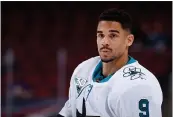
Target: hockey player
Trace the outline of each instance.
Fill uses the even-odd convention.
[[[131,32],[132,25],[132,21],[130,16],[127,12],[120,10],[114,9],[110,9],[105,11],[100,15],[98,23],[97,32],[97,44],[99,56],[95,57],[85,61],[78,65],[73,74],[71,78],[69,93],[69,98],[60,112],[59,111],[58,117],[162,117],[161,108],[163,98],[162,95],[162,91],[158,81],[154,75],[150,71],[145,68],[136,60],[128,54],[128,49],[132,44],[134,40],[134,36]]]

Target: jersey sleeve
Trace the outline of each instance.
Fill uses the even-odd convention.
[[[73,73],[72,77],[71,78],[69,92],[68,99],[65,104],[64,106],[59,113],[61,115],[65,117],[72,117],[72,103],[73,89],[74,91],[73,87],[74,89],[73,78],[75,73],[77,68],[76,68]]]
[[[75,88],[74,83],[74,76],[78,73],[76,72],[80,72],[78,70],[80,69],[83,64],[84,63],[82,63],[78,65],[74,71],[71,78],[69,92],[68,100],[66,102],[64,106],[59,113],[59,115],[66,117],[72,117],[73,113],[72,111],[73,107],[72,105],[74,105],[71,103],[74,103],[73,100],[74,102],[73,98],[75,97],[74,92]]]
[[[114,98],[114,95],[111,96],[110,101],[110,110],[113,116],[120,117],[162,117],[161,107],[162,103],[162,93],[160,89],[156,89],[146,85],[139,85],[134,87],[133,87],[124,92],[119,96],[116,98]]]
[[[69,92],[69,97],[64,106],[59,113],[61,116],[66,117],[72,117],[72,113],[71,102],[70,98],[71,96],[71,87],[70,85]]]

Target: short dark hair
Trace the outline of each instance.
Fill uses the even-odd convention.
[[[132,30],[132,19],[130,15],[128,13],[121,9],[112,8],[112,9],[105,10],[104,12],[100,14],[99,19],[99,21],[115,21],[120,23],[123,29],[127,30],[131,32]]]

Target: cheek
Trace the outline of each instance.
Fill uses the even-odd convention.
[[[100,45],[101,45],[99,40],[97,39],[96,43],[97,41],[97,46],[99,49]]]
[[[122,52],[123,51],[125,50],[127,46],[125,41],[123,42],[122,42],[120,47]]]
[[[119,52],[117,53],[122,52],[123,52],[126,47],[126,42],[124,41],[119,41],[115,42],[112,46],[114,52],[116,53]]]

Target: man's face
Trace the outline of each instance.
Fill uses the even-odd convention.
[[[98,51],[102,61],[105,62],[109,62],[114,60],[115,59],[120,57],[126,51],[128,51],[128,46],[130,46],[132,44],[133,40],[133,35],[130,35],[128,31],[124,30],[119,22],[111,21],[101,21],[98,23],[97,32],[97,41]]]

